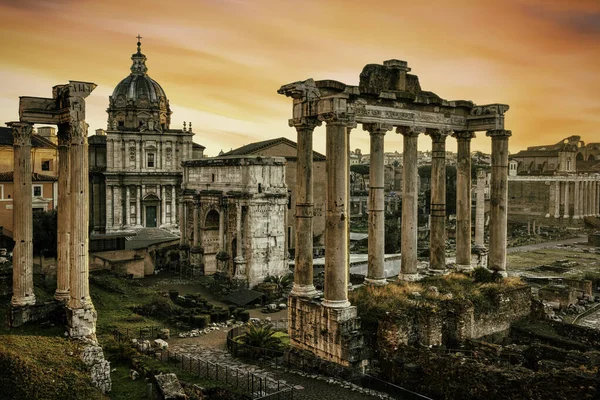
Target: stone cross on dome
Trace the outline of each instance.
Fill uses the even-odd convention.
[[[141,50],[141,41],[142,37],[138,34],[136,38],[137,38],[138,42],[137,43],[137,49],[139,53]]]

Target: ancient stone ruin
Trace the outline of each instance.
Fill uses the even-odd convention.
[[[457,267],[462,270],[471,270],[471,167],[470,144],[477,131],[485,131],[492,142],[492,156],[489,267],[506,277],[508,142],[511,132],[504,129],[504,114],[510,108],[503,104],[476,105],[468,100],[448,101],[431,92],[422,90],[417,76],[408,73],[410,69],[405,61],[389,60],[380,65],[368,64],[361,73],[358,87],[331,80],[304,80],[284,85],[277,92],[293,99],[293,115],[288,124],[297,130],[298,154],[297,180],[295,280],[289,303],[289,332],[293,346],[302,350],[308,350],[320,358],[347,366],[359,365],[361,339],[357,331],[359,324],[356,308],[348,302],[349,134],[359,122],[370,135],[369,242],[369,264],[365,285],[386,285],[384,271],[384,136],[393,128],[404,137],[404,155],[402,206],[402,255],[399,279],[410,281],[419,279],[417,268],[417,204],[418,196],[417,143],[418,135],[423,133],[431,137],[432,144],[430,272],[443,274],[446,270],[445,245],[445,153],[447,136],[453,136],[458,143],[457,178],[457,232],[456,247]],[[327,184],[325,250],[325,283],[323,299],[317,300],[318,294],[313,284],[312,220],[313,214],[312,141],[313,130],[326,122]],[[479,226],[477,245],[483,246],[482,231]]]
[[[97,87],[94,83],[71,81],[67,84],[54,86],[52,98],[20,97],[19,121],[7,123],[13,129],[14,143],[14,217],[13,292],[11,303],[11,325],[18,325],[36,318],[36,300],[33,288],[32,204],[31,142],[33,124],[53,124],[58,126],[59,175],[58,180],[58,255],[56,300],[66,304],[69,337],[95,339],[96,321],[97,316],[89,294],[88,222],[89,218],[88,141],[88,125],[85,121],[85,99]]]

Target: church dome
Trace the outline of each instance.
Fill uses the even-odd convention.
[[[112,94],[109,98],[109,107],[107,111],[109,115],[108,130],[147,131],[163,131],[169,129],[171,111],[167,97],[161,85],[147,75],[146,56],[141,51],[141,44],[138,40],[137,47],[137,52],[131,56],[132,62],[131,73],[117,84]]]

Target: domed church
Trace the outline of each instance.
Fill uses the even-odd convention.
[[[194,135],[190,122],[188,129],[184,121],[183,129],[171,129],[171,111],[168,99],[161,85],[149,76],[146,64],[147,58],[141,51],[140,37],[138,35],[137,50],[131,57],[132,62],[130,74],[118,83],[109,99],[108,116],[108,124],[106,134],[106,169],[105,173],[106,217],[106,233],[134,232],[142,228],[164,228],[178,233],[178,198],[182,180],[182,160],[202,158],[204,147],[191,141]]]

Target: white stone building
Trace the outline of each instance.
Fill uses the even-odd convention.
[[[213,274],[218,271],[237,282],[252,287],[263,281],[266,276],[280,276],[288,273],[285,240],[285,230],[288,207],[288,188],[285,182],[285,157],[237,156],[221,156],[221,157],[184,161],[182,209],[181,252],[184,263],[187,256],[193,269],[204,268],[205,274]]]
[[[203,156],[204,147],[192,142],[194,134],[190,126],[186,129],[185,121],[183,129],[170,129],[171,113],[169,101],[162,87],[147,75],[146,57],[142,52],[138,41],[137,52],[132,55],[131,73],[118,84],[109,98],[108,117],[108,125],[106,133],[106,232],[126,232],[145,227],[160,227],[178,231],[177,199],[182,179],[181,161]]]

